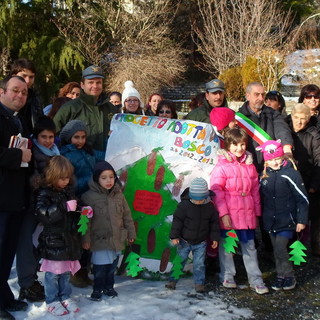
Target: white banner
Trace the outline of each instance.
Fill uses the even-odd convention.
[[[182,120],[127,114],[115,114],[111,123],[111,134],[108,141],[106,160],[112,164],[124,186],[124,194],[132,211],[133,218],[137,228],[137,238],[136,242],[138,254],[145,259],[153,259],[152,268],[150,263],[144,264],[156,271],[166,271],[170,261],[174,258],[175,252],[169,244],[169,237],[172,215],[180,198],[181,193],[190,185],[190,181],[196,177],[202,177],[209,181],[211,171],[216,163],[219,146],[219,140],[212,125],[188,120]],[[159,260],[154,268],[154,259]]]

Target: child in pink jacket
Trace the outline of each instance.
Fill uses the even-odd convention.
[[[263,281],[261,272],[258,265],[257,256],[254,239],[257,222],[257,217],[261,215],[258,175],[252,161],[252,157],[250,153],[246,151],[247,141],[248,137],[244,129],[234,128],[226,132],[224,143],[224,149],[221,150],[218,161],[211,174],[210,185],[211,190],[216,194],[214,201],[216,207],[219,212],[222,244],[228,230],[234,229],[237,234],[250,286],[257,294],[264,294],[269,292]],[[236,288],[237,286],[234,280],[236,272],[232,253],[227,253],[223,245],[220,245],[219,250],[220,272],[220,279],[224,287],[229,288]]]

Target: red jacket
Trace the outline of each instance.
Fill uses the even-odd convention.
[[[238,161],[234,155],[229,152],[223,151],[219,154],[218,162],[211,173],[210,184],[210,188],[216,195],[214,198],[214,202],[219,214],[220,218],[227,214],[229,214],[231,218],[233,228],[237,230],[244,229],[256,229],[256,217],[261,215],[261,213],[258,174],[252,162],[252,155],[247,151]],[[223,230],[223,225],[220,226]]]

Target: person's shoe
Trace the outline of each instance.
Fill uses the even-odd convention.
[[[204,285],[200,284],[195,284],[195,291],[198,293],[206,293],[207,291]]]
[[[91,295],[90,298],[91,300],[96,301],[101,301],[102,297],[102,293],[100,291],[96,290],[94,290]]]
[[[229,288],[237,288],[237,285],[235,281],[231,280],[224,280],[222,284],[224,286],[222,287]]]
[[[261,284],[263,285],[251,286],[250,285],[251,290],[255,291],[256,293],[261,295],[264,294],[269,293],[269,290],[265,285]]]
[[[290,290],[294,289],[296,285],[296,281],[294,277],[287,277],[284,279],[283,286],[283,290]]]
[[[271,287],[273,290],[278,291],[282,290],[284,285],[284,280],[286,279],[279,277],[278,276],[275,282]]]
[[[56,316],[61,316],[65,315],[69,313],[67,309],[59,302],[61,301],[55,301],[47,305],[47,311]]]
[[[0,319],[3,320],[15,320],[15,317],[12,315],[7,311],[3,309],[0,309]]]
[[[168,289],[173,290],[177,289],[176,288],[176,282],[171,281],[169,282],[164,286]]]
[[[61,302],[61,303],[66,310],[70,313],[76,313],[80,311],[80,309],[78,305],[71,299],[67,299]]]
[[[115,288],[109,288],[111,289],[107,289],[103,290],[103,294],[110,297],[117,297],[118,295],[118,293],[113,289]]]
[[[18,299],[21,300],[25,300],[25,299],[30,302],[40,302],[45,300],[45,297],[44,288],[37,280],[28,288],[20,288],[19,297]]]
[[[74,286],[80,288],[85,288],[92,284],[93,283],[91,279],[88,276],[88,272],[86,268],[83,268],[70,277],[70,283]]]
[[[28,307],[28,304],[26,302],[17,300],[12,300],[7,304],[5,308],[6,310],[11,312],[18,311],[26,311]]]

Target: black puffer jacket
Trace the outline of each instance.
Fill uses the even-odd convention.
[[[239,112],[246,116],[252,121],[258,125],[266,132],[270,135],[272,139],[276,140],[280,139],[282,145],[293,145],[293,141],[289,127],[280,113],[276,111],[271,108],[264,105],[261,110],[259,117],[256,115],[250,112],[248,102],[246,102],[239,110]],[[248,150],[252,153],[253,157],[253,161],[257,169],[258,173],[262,172],[263,168],[263,157],[262,152],[256,150],[258,143],[249,136],[248,143]]]
[[[58,190],[48,187],[40,188],[36,195],[35,213],[40,222],[43,224],[44,228],[39,237],[39,244],[38,249],[41,257],[47,259],[56,261],[77,260],[81,258],[81,237],[77,230],[78,228],[77,224],[80,216],[78,212],[68,212],[67,209],[66,202],[75,198],[72,190],[68,187],[62,190]]]
[[[291,115],[286,119],[292,131],[292,134],[294,142],[293,155],[303,179],[306,189],[314,188],[315,190],[320,191],[320,135],[317,128],[310,123],[302,130],[298,132],[294,132],[292,124]]]
[[[177,239],[182,238],[192,245],[198,244],[206,240],[209,236],[212,241],[219,241],[219,218],[218,213],[211,200],[204,204],[198,205],[191,202],[189,196],[189,187],[181,194],[181,201],[178,205],[173,217],[172,227],[171,228],[170,239]],[[210,190],[210,196],[213,196],[213,192]]]
[[[270,233],[288,230],[296,230],[296,223],[307,224],[308,222],[308,203],[307,194],[300,173],[294,169],[290,162],[285,161],[279,170],[273,170],[268,167],[267,172],[268,177],[261,180],[260,188],[262,197],[263,219],[264,229]]]

